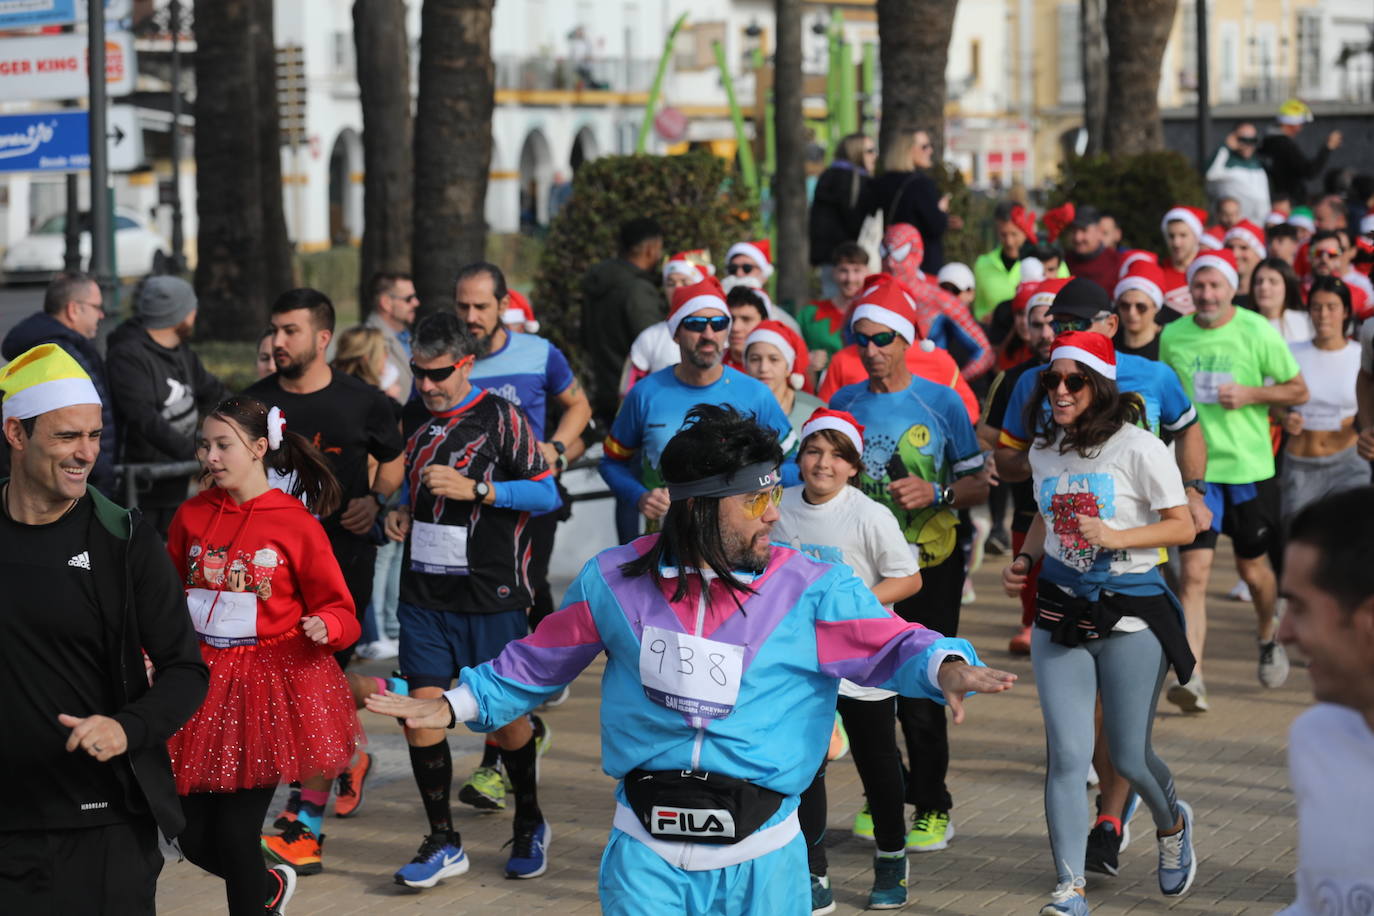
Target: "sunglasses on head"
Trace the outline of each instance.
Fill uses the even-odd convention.
[[[464,367],[472,363],[475,358],[469,354],[450,366],[426,369],[418,366],[412,361],[409,365],[415,380],[427,379],[438,384],[448,379],[456,369]]]
[[[1048,393],[1056,392],[1062,382],[1070,393],[1079,393],[1088,383],[1087,375],[1080,373],[1074,373],[1062,374],[1048,369],[1040,375],[1042,386]]]
[[[1119,311],[1128,312],[1133,310],[1141,314],[1147,313],[1151,308],[1151,304],[1138,301],[1134,302],[1121,301],[1116,304]]]
[[[871,343],[879,348],[883,348],[891,344],[895,340],[898,335],[895,331],[885,331],[870,335],[855,332],[853,336],[856,343],[861,349],[866,347]]]
[[[748,519],[758,519],[767,511],[770,505],[775,507],[780,504],[783,489],[780,485],[771,489],[745,495],[742,502],[743,511]]]
[[[716,316],[691,316],[683,319],[679,326],[693,333],[704,333],[708,327],[714,332],[725,332],[731,325],[731,317],[718,315]]]
[[[730,275],[752,273],[757,269],[755,264],[748,262],[738,262],[726,265],[726,273]]]

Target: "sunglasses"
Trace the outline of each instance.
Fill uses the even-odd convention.
[[[743,511],[748,519],[758,519],[771,507],[779,506],[783,493],[783,489],[780,485],[767,490],[745,495],[742,502]]]
[[[895,331],[885,331],[870,335],[855,332],[853,336],[856,343],[861,349],[865,348],[871,343],[879,348],[883,348],[891,344],[895,340],[898,335]]]
[[[1094,319],[1078,317],[1052,317],[1050,323],[1056,335],[1068,332],[1088,331],[1094,323]]]
[[[744,262],[730,264],[726,266],[726,273],[730,275],[741,274],[748,274],[753,272],[758,268],[752,263]]]
[[[690,316],[681,321],[680,326],[693,333],[704,333],[708,327],[714,332],[723,332],[729,329],[731,322],[731,318],[726,316]]]
[[[1257,135],[1242,135],[1237,137],[1238,142],[1248,145],[1259,143],[1259,139]]]
[[[1070,393],[1078,393],[1089,383],[1086,374],[1076,373],[1061,374],[1057,372],[1047,370],[1041,374],[1040,378],[1042,386],[1048,393],[1056,392],[1062,382]]]
[[[1147,303],[1137,302],[1124,302],[1117,302],[1117,310],[1124,312],[1135,311],[1141,314],[1145,314],[1151,309],[1151,305]]]
[[[440,383],[448,379],[456,369],[465,367],[474,361],[474,357],[469,355],[450,366],[426,369],[418,366],[412,361],[409,366],[416,381],[427,379],[435,383]]]
[[[418,302],[419,298],[417,294],[413,293],[405,296],[401,296],[396,294],[388,293],[388,297],[394,300],[405,302]]]

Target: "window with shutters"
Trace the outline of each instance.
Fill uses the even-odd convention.
[[[1301,12],[1298,17],[1298,43],[1297,58],[1298,91],[1300,95],[1314,95],[1320,92],[1322,79],[1321,66],[1321,16],[1319,11]]]
[[[1057,9],[1058,41],[1057,63],[1058,69],[1058,102],[1060,106],[1080,105],[1084,102],[1085,96],[1082,78],[1082,66],[1079,22],[1080,18],[1080,8],[1077,2],[1060,4]]]

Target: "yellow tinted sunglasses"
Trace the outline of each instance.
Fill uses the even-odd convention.
[[[758,519],[767,511],[770,506],[776,507],[781,501],[783,489],[780,485],[767,490],[744,495],[742,503],[744,513],[748,519]]]

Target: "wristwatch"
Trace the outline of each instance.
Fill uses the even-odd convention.
[[[1206,481],[1202,479],[1192,479],[1183,482],[1184,489],[1191,488],[1195,490],[1201,495],[1205,497],[1208,489],[1208,485]]]
[[[480,502],[485,502],[486,498],[491,491],[491,485],[485,481],[478,481],[474,486],[475,501]]]
[[[558,440],[550,440],[550,445],[552,445],[558,455],[561,456],[565,454],[566,448],[565,444]]]
[[[949,485],[943,486],[936,485],[937,499],[937,505],[944,507],[952,506],[954,498],[954,492],[953,487]]]
[[[375,501],[380,510],[387,508],[389,500],[378,491],[372,490],[369,494]]]

